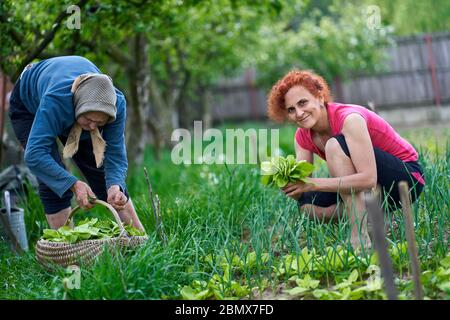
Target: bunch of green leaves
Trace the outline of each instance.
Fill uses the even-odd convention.
[[[224,300],[222,299],[232,300],[246,298],[250,297],[257,290],[262,290],[268,287],[267,279],[256,282],[238,278],[246,269],[254,269],[259,262],[267,266],[269,265],[269,255],[266,251],[258,254],[254,251],[248,252],[244,255],[240,256],[225,248],[223,254],[209,254],[199,259],[215,271],[207,281],[201,280],[195,280],[190,284],[179,288],[179,295],[182,299],[191,300],[202,300],[209,299]],[[207,273],[211,271],[207,267],[203,272]]]
[[[375,298],[380,299],[384,298],[379,266],[374,265],[370,265],[364,273],[370,276],[366,279],[362,279],[357,269],[353,269],[347,278],[341,280],[331,287],[326,287],[320,286],[320,280],[314,279],[308,274],[301,278],[297,275],[294,276],[289,279],[290,282],[295,282],[296,286],[285,291],[289,296],[298,298],[303,297],[310,299],[328,300],[332,299],[351,300],[357,300],[371,298]]]
[[[100,221],[96,218],[87,218],[79,222],[73,229],[68,226],[61,226],[58,230],[50,229],[44,229],[42,239],[54,242],[62,242],[75,243],[79,241],[108,238],[116,237],[120,235],[120,229],[117,223],[111,220],[104,220]],[[125,231],[131,236],[144,236],[146,232],[143,232],[130,225],[124,225]]]
[[[183,300],[197,300],[214,299],[221,300],[225,299],[230,300],[237,300],[246,297],[250,294],[251,290],[247,284],[242,284],[236,281],[229,279],[225,276],[221,276],[218,274],[214,274],[208,281],[194,280],[191,285],[180,288],[180,294]]]
[[[432,298],[443,299],[450,299],[450,253],[447,253],[447,256],[439,262],[439,266],[434,270],[426,270],[422,272],[421,280],[425,288],[425,292],[426,296],[435,296]]]
[[[304,160],[300,161],[296,161],[295,157],[292,155],[288,155],[286,158],[281,156],[272,157],[270,161],[265,161],[261,163],[262,184],[267,185],[275,185],[280,188],[291,182],[295,182],[299,181],[308,182],[307,177],[312,173],[314,169],[314,165]]]

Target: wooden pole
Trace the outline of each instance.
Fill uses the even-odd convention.
[[[378,187],[376,191],[366,195],[366,208],[370,217],[373,227],[374,245],[376,252],[377,250],[382,276],[384,280],[385,290],[389,300],[397,300],[397,290],[394,281],[394,275],[392,262],[388,253],[384,222],[384,213],[380,204],[380,191]]]
[[[432,43],[432,37],[428,34],[427,33],[424,37],[428,51],[429,62],[429,66],[431,75],[432,85],[434,96],[435,103],[438,108],[440,107],[441,103],[441,95],[439,83],[437,76],[436,69],[436,65],[433,54]]]
[[[252,119],[256,119],[258,116],[257,99],[254,82],[253,77],[254,79],[253,72],[251,69],[247,70],[245,74],[246,84],[249,96],[250,107],[250,111]]]
[[[412,214],[411,203],[408,190],[408,185],[406,181],[401,181],[399,184],[400,201],[401,200],[405,226],[405,232],[408,246],[408,250],[411,262],[411,266],[413,275],[415,291],[415,296],[417,300],[423,300],[423,290],[420,279],[420,265],[418,257],[418,250],[416,245],[414,228]]]

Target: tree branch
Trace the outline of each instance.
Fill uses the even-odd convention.
[[[57,17],[52,25],[51,29],[47,31],[43,39],[39,45],[35,47],[35,49],[27,55],[13,77],[13,81],[15,81],[25,67],[27,65],[39,55],[55,37],[57,31],[60,27],[63,20],[70,14],[64,9]],[[77,5],[80,9],[90,0],[80,0]]]

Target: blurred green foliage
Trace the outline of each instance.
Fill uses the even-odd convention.
[[[400,36],[407,36],[417,34],[436,32],[444,32],[450,30],[450,2],[446,0],[435,0],[431,1],[425,0],[398,0],[394,1],[386,0],[362,0],[368,5],[374,5],[379,6],[382,22],[389,25],[393,26],[394,34]]]
[[[81,1],[81,26],[79,30],[66,28],[69,12],[57,27],[55,18],[74,3],[70,1],[41,0],[33,2],[5,0],[0,6],[0,26],[2,30],[1,67],[8,75],[17,74],[25,58],[42,40],[52,28],[58,28],[53,39],[35,59],[64,54],[78,54],[86,56],[118,76],[124,87],[127,80],[125,58],[130,50],[128,42],[135,34],[144,33],[150,46],[148,53],[153,79],[165,85],[163,90],[173,83],[180,89],[185,75],[189,75],[189,84],[183,88],[195,92],[195,87],[205,87],[224,77],[248,67],[257,67],[261,78],[270,82],[291,67],[296,66],[314,69],[329,79],[346,71],[371,69],[381,59],[377,48],[385,42],[390,29],[371,30],[364,26],[364,6],[356,4],[341,4],[335,1],[316,1],[272,0],[250,1],[243,0],[193,1],[170,0],[166,1]]]

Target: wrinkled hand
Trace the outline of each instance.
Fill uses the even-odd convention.
[[[297,182],[293,183],[289,183],[284,187],[280,189],[287,195],[287,196],[293,198],[291,199],[297,200],[301,197],[302,193],[306,192],[313,191],[313,184],[309,183],[306,183],[302,181]]]
[[[128,200],[128,199],[124,193],[120,191],[120,187],[118,185],[114,185],[109,188],[107,194],[108,192],[107,202],[113,206],[116,210],[123,210]]]
[[[78,181],[72,186],[71,190],[75,195],[77,203],[79,207],[85,210],[87,210],[93,208],[94,204],[92,200],[97,198],[93,192],[89,186],[89,185],[84,182],[80,181]]]

